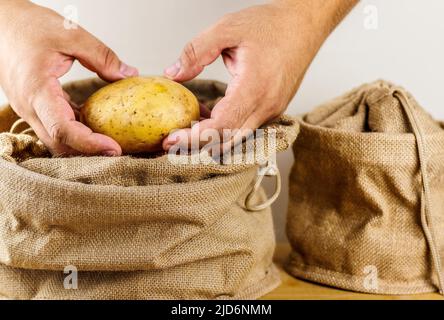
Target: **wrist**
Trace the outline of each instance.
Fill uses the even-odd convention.
[[[32,3],[28,0],[0,0],[0,9],[6,9],[21,6],[26,4],[30,4]]]
[[[358,2],[358,0],[313,0],[309,1],[303,0],[272,0],[271,4],[277,7],[290,16],[288,23],[290,28],[293,28],[298,37],[304,37],[307,45],[317,52],[326,39],[336,27]]]
[[[18,14],[25,10],[34,4],[27,0],[0,0],[0,35],[5,32],[5,28],[11,25],[16,25],[17,23],[15,20]]]

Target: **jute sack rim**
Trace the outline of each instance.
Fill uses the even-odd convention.
[[[6,170],[13,179],[16,186],[19,182],[26,183],[28,180],[28,187],[30,186],[37,192],[43,188],[51,187],[58,194],[69,194],[72,196],[81,195],[86,191],[96,197],[108,196],[111,192],[118,197],[122,202],[135,197],[150,199],[156,194],[158,198],[162,198],[170,194],[176,192],[183,192],[184,188],[197,191],[190,192],[190,195],[200,190],[207,188],[213,188],[214,184],[223,185],[239,176],[245,175],[245,171],[229,175],[222,175],[207,179],[189,182],[164,185],[154,185],[123,187],[117,187],[113,185],[96,185],[86,184],[53,178],[37,173],[31,171],[3,160],[0,160],[0,171]],[[70,213],[58,216],[56,220],[51,220],[45,221],[44,216],[39,215],[35,216],[25,211],[21,213],[29,217],[30,219],[38,223],[35,227],[39,229],[53,224],[62,225],[68,224],[73,218]],[[138,216],[133,217],[132,212],[122,213],[117,218],[113,212],[103,211],[99,217],[93,216],[84,216],[81,220],[87,220],[97,224],[99,220],[106,219],[108,214],[118,224],[120,220],[124,219],[133,218],[138,221],[142,218]],[[199,219],[202,224],[208,224],[215,218],[210,215],[202,215]],[[250,186],[246,185],[243,192],[248,192]],[[57,202],[59,198],[52,198]],[[13,187],[19,192],[18,187]],[[249,169],[254,171],[254,168]],[[62,219],[63,215],[66,218]]]
[[[90,191],[105,192],[109,192],[111,188],[113,192],[120,191],[131,192],[133,191],[138,193],[142,190],[147,193],[149,193],[158,190],[163,186],[168,186],[169,189],[183,189],[183,185],[195,185],[207,182],[213,182],[217,180],[221,180],[225,178],[225,175],[214,176],[208,179],[204,179],[196,181],[174,183],[174,184],[147,185],[139,186],[127,186],[106,185],[88,184],[55,178],[29,170],[18,165],[0,158],[0,166],[3,169],[11,170],[9,174],[19,176],[22,178],[32,178],[35,183],[48,185],[49,184],[54,187],[74,191],[78,190],[87,186]],[[258,164],[249,168],[258,167]],[[240,173],[241,172],[236,172],[233,174]]]
[[[263,167],[271,163],[269,161],[279,153],[290,149],[298,134],[299,130],[299,124],[296,118],[284,114],[280,119],[271,123],[265,128],[265,133],[262,137],[253,139],[251,145],[253,149],[246,149],[243,144],[242,161],[238,162],[234,157],[234,163],[221,163],[214,160],[208,153],[203,150],[196,154],[188,155],[171,155],[165,154],[152,157],[136,157],[129,155],[123,155],[119,157],[107,158],[109,157],[71,157],[65,158],[69,161],[76,158],[78,162],[94,159],[105,163],[111,159],[114,161],[120,161],[124,160],[137,165],[137,163],[151,167],[158,165],[162,165],[165,174],[165,172],[171,175],[224,175],[238,173],[252,168]],[[270,151],[265,147],[268,143],[269,137],[268,129],[276,130],[276,140],[275,149]],[[0,155],[0,161],[4,161],[16,165],[20,168],[20,162],[16,162],[13,156],[8,154],[8,150],[2,150],[0,147],[0,152],[7,152],[2,158]],[[36,156],[23,161],[22,162],[37,160],[50,163],[64,158],[42,157]],[[6,135],[12,135],[16,137],[22,135],[27,134],[30,129],[26,129],[24,133],[17,134],[13,133],[0,133],[0,137]],[[149,172],[156,177],[156,172]],[[6,147],[11,148],[12,144]]]
[[[229,174],[239,172],[254,167],[266,165],[271,157],[287,150],[290,149],[299,132],[299,123],[296,118],[288,115],[282,115],[284,116],[262,128],[266,131],[270,129],[276,129],[277,141],[276,149],[271,153],[256,150],[256,146],[261,146],[260,143],[266,144],[268,140],[268,133],[258,139],[254,138],[252,141],[254,149],[246,151],[244,150],[242,154],[246,159],[253,157],[254,161],[245,163],[244,162],[236,163],[221,163],[216,161],[207,153],[201,150],[198,154],[184,155],[170,155],[166,154],[158,155],[152,155],[148,154],[147,157],[124,155],[112,158],[95,156],[81,157],[69,157],[65,158],[55,157],[32,157],[25,161],[37,159],[41,161],[51,161],[55,159],[71,159],[75,158],[82,159],[97,159],[105,161],[109,159],[125,159],[129,161],[145,163],[153,165],[163,162],[170,165],[168,169],[170,173],[184,174],[184,171],[190,171],[200,167],[206,169],[200,171],[217,174]],[[5,135],[9,135],[16,136],[34,134],[27,129],[22,133],[4,132],[0,132],[0,136]],[[5,158],[0,157],[0,160],[15,164],[19,164],[14,159],[10,161]],[[199,156],[197,162],[194,161],[195,156]],[[24,123],[20,118],[18,121]],[[286,138],[281,138],[283,134]],[[39,140],[35,138],[36,143]],[[174,163],[170,161],[174,159]]]
[[[413,133],[394,134],[390,134],[378,132],[355,132],[322,127],[304,122],[303,119],[299,119],[301,129],[296,143],[298,148],[302,148],[309,151],[317,152],[321,151],[329,154],[329,156],[339,157],[346,161],[354,161],[361,160],[367,163],[392,163],[395,157],[399,164],[415,166],[417,159],[417,148],[415,143],[416,139]],[[424,135],[428,143],[426,148],[438,144],[443,146],[443,152],[438,152],[430,153],[430,158],[444,154],[444,130],[443,131]],[[381,154],[382,153],[371,152],[372,148],[377,148],[382,141],[387,149],[392,151]],[[341,149],[333,148],[341,143]],[[444,123],[442,123],[443,129],[444,129]],[[398,150],[402,150],[401,154]],[[349,146],[349,148],[344,147]]]
[[[56,188],[70,192],[80,192],[88,189],[88,192],[99,193],[106,193],[111,191],[116,194],[126,194],[130,193],[140,195],[142,189],[144,195],[159,191],[166,187],[175,191],[181,191],[185,185],[190,188],[194,186],[200,186],[204,183],[209,184],[216,183],[231,175],[235,176],[242,175],[243,172],[251,170],[257,170],[258,174],[254,183],[252,183],[252,189],[246,198],[243,207],[252,212],[260,211],[274,203],[280,194],[281,190],[281,174],[276,166],[266,162],[262,165],[257,164],[241,165],[232,165],[228,167],[221,165],[213,164],[204,166],[203,172],[193,172],[196,167],[192,165],[170,165],[169,168],[164,168],[164,172],[173,176],[178,176],[191,174],[204,176],[198,180],[192,181],[183,181],[175,183],[132,186],[102,185],[69,180],[53,177],[30,170],[15,163],[0,158],[0,169],[6,169],[9,176],[14,175],[17,177],[25,177],[25,181],[28,179],[37,179],[32,181],[38,183],[38,185],[43,186],[51,185]],[[251,203],[251,198],[258,190],[264,177],[273,176],[276,178],[274,194],[263,203],[258,205]],[[115,158],[98,157],[80,158],[70,158],[78,160],[95,158],[104,161],[108,160],[131,161],[139,162],[154,161],[155,164],[165,160],[167,156],[151,159],[138,159],[126,156]],[[34,158],[40,161],[47,161],[51,162],[54,158]],[[260,173],[264,169],[268,169],[268,171]]]
[[[376,138],[382,138],[387,141],[395,140],[402,143],[416,143],[416,138],[413,132],[402,133],[374,132],[364,132],[333,128],[308,123],[305,120],[306,115],[299,115],[297,118],[300,126],[312,133],[320,135],[327,133],[334,136],[330,140],[336,140],[336,135],[341,135],[341,139],[361,139],[365,142],[374,142]],[[375,104],[386,98],[400,97],[398,93],[405,97],[402,103],[408,103],[412,97],[404,88],[396,86],[390,82],[380,79],[372,83],[362,85],[345,94],[347,97],[358,96],[360,91],[368,86],[372,86],[371,91],[365,95],[368,102]],[[437,121],[443,130],[432,134],[424,134],[425,137],[431,139],[438,139],[444,137],[444,121]],[[369,95],[370,92],[378,93],[373,96]],[[385,88],[386,92],[382,93],[377,90],[383,90]],[[340,100],[341,97],[335,98]]]
[[[382,138],[389,140],[397,140],[401,139],[404,144],[404,142],[413,143],[416,141],[413,133],[397,133],[375,132],[365,132],[351,131],[343,129],[330,128],[308,123],[300,116],[297,118],[300,123],[300,126],[303,127],[311,132],[322,134],[328,133],[334,135],[342,135],[349,139],[356,139],[356,135],[361,139],[366,139],[374,141],[375,137]],[[444,136],[444,122],[439,122],[443,130],[442,132],[438,132],[430,134],[425,134],[426,137],[431,138],[440,138]]]
[[[266,124],[257,129],[265,129],[265,135],[259,139],[254,138],[253,141],[269,139],[267,130],[272,129],[276,130],[276,137],[277,143],[276,148],[273,153],[275,154],[289,150],[297,137],[299,130],[299,124],[297,117],[286,114],[282,114],[281,116]],[[205,79],[195,79],[182,84],[195,94],[199,98],[210,98],[214,100],[211,104],[218,101],[225,93],[227,86],[228,85],[220,81]],[[83,95],[89,96],[109,83],[102,80],[96,77],[91,77],[83,79],[71,81],[64,83],[62,87],[68,94],[72,94],[73,102],[80,105],[85,101],[79,101],[79,92],[83,92]],[[19,125],[27,124],[17,116],[8,103],[0,105],[1,117],[4,113],[7,118],[14,117],[17,123],[11,123],[11,134],[28,134],[32,132],[32,129],[27,129],[21,132],[14,132],[14,128],[18,122],[23,122]],[[218,167],[226,169],[231,167],[235,171],[239,171],[253,166],[262,165],[268,160],[262,157],[252,164],[222,164],[217,162],[209,163],[212,167]],[[157,161],[166,155],[148,158],[137,158],[138,160],[153,161]],[[212,92],[199,91],[199,86],[205,87],[212,86]],[[206,161],[210,161],[211,157],[200,154]],[[185,159],[192,157],[187,155],[180,155],[179,157]],[[132,159],[136,159],[127,155],[123,155]],[[264,155],[270,157],[270,154]],[[0,134],[5,133],[0,131]]]

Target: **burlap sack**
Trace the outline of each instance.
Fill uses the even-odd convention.
[[[323,105],[300,119],[300,133],[294,147],[295,162],[290,181],[290,199],[287,231],[293,249],[287,268],[294,276],[332,286],[356,291],[386,294],[409,294],[435,291],[442,286],[442,268],[444,249],[444,126],[432,119],[406,91],[383,81],[378,81],[358,88],[345,95]]]
[[[154,158],[126,157],[111,158],[97,157],[51,158],[42,144],[28,130],[28,134],[0,133],[0,295],[6,298],[23,299],[255,299],[267,293],[279,284],[279,278],[272,261],[275,243],[270,207],[254,212],[246,209],[245,202],[257,177],[259,163],[234,165],[200,164],[179,165],[171,163],[165,155]],[[227,87],[220,83],[199,81],[189,84],[203,103],[213,104],[224,92]],[[105,83],[98,80],[86,80],[64,86],[75,102],[80,103]],[[284,118],[268,127],[278,131],[278,151],[289,147],[295,137],[295,120]],[[2,108],[0,112],[3,129],[10,127],[17,118],[9,108]],[[78,270],[78,289],[65,289],[67,276],[72,277],[72,266]],[[249,198],[251,206],[259,205],[268,199],[260,188]],[[68,281],[68,288],[72,287],[74,281]]]

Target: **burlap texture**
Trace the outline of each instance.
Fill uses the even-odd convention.
[[[51,158],[42,144],[30,135],[3,133],[0,138],[0,295],[7,298],[24,299],[256,299],[279,285],[279,277],[272,261],[275,243],[270,208],[257,212],[251,212],[244,208],[244,202],[256,178],[259,163],[234,165],[202,164],[177,165],[170,162],[166,155],[150,158],[120,157],[116,158],[94,157]],[[218,82],[199,81],[187,84],[198,96],[201,102],[211,105],[224,93],[226,86]],[[288,148],[296,136],[296,121],[287,117],[269,126],[278,130],[278,151]],[[69,84],[64,88],[79,105],[92,93],[105,84],[94,79]],[[68,266],[74,266],[79,270],[77,290],[66,290],[63,285],[63,269]],[[8,128],[17,117],[11,116],[10,108],[0,108],[0,116],[5,114],[3,127]],[[267,199],[262,189],[254,196],[254,203],[261,203]]]
[[[358,88],[347,94],[322,105],[300,119],[300,132],[294,147],[295,163],[290,180],[290,198],[287,231],[293,249],[287,268],[290,273],[301,278],[332,286],[356,291],[386,294],[409,294],[435,291],[438,285],[435,267],[430,256],[430,247],[426,240],[425,229],[433,229],[437,250],[443,257],[444,249],[444,136],[443,125],[432,119],[407,92],[384,81],[378,81]],[[405,103],[409,104],[413,110],[414,117],[420,125],[425,139],[426,169],[430,187],[430,212],[434,219],[425,227],[421,224],[422,196],[422,181],[417,142],[405,110]],[[401,101],[394,92],[401,92],[406,101]]]

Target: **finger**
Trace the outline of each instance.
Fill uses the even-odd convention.
[[[235,76],[229,85],[225,97],[221,99],[213,109],[211,113],[211,118],[200,122],[191,129],[186,129],[177,131],[167,137],[163,143],[164,150],[169,151],[173,145],[178,145],[190,148],[194,146],[201,146],[207,143],[207,141],[202,141],[201,137],[205,130],[217,130],[221,138],[224,134],[230,134],[226,130],[240,129],[254,111],[255,107],[255,100],[253,74],[247,74],[240,76]]]
[[[185,46],[178,61],[174,64],[165,70],[165,76],[175,81],[182,82],[190,80],[196,77],[203,71],[205,67],[213,63],[221,54],[223,50],[238,45],[236,34],[226,32],[224,24],[220,23],[201,34],[195,38]]]
[[[119,80],[124,78],[136,76],[139,74],[137,69],[122,62],[112,50],[102,42],[92,35],[83,29],[79,28],[79,31],[75,40],[74,50],[69,50],[68,54],[76,58],[83,66],[96,73],[103,79],[110,82]]]
[[[70,156],[79,155],[79,152],[65,145],[59,144],[54,142],[50,137],[40,121],[36,116],[26,120],[35,133],[43,143],[54,156]]]
[[[63,91],[63,95],[65,99],[69,104],[73,110],[73,113],[74,111],[76,121],[80,121],[81,119],[81,114],[80,112],[81,106],[80,106],[72,100],[69,94],[65,91]]]
[[[65,145],[84,154],[93,155],[97,155],[116,156],[122,153],[121,147],[112,139],[106,136],[94,133],[86,126],[76,121],[74,111],[64,97],[63,92],[58,81],[54,78],[47,81],[36,94],[33,103],[33,107],[44,128],[52,141],[50,144],[61,145]]]
[[[239,130],[234,130],[230,136],[224,138],[224,142],[221,148],[223,153],[230,151],[233,148],[249,139],[256,137],[257,129],[261,126],[262,122],[261,117],[255,112],[253,112],[248,119],[247,119]]]
[[[171,147],[173,145],[180,140],[184,141],[187,137],[191,137],[191,129],[183,129],[175,132],[175,136],[171,135],[165,139],[164,138],[163,145],[164,150],[169,150]],[[201,115],[199,124],[201,125],[203,121],[207,120],[211,118],[211,111],[208,107],[201,103],[199,103],[200,111],[200,115]],[[182,136],[181,140],[178,136]],[[197,127],[194,127],[195,131]]]
[[[169,151],[175,145],[185,149],[197,149],[209,142],[205,139],[201,137],[208,135],[208,130],[216,130],[212,128],[215,126],[213,119],[206,119],[194,125],[192,128],[179,130],[169,135],[163,142],[163,147],[165,151]],[[218,129],[216,132],[217,136],[220,137],[220,133]]]
[[[74,110],[80,110],[81,106],[80,106],[75,102],[71,99],[71,97],[67,92],[63,90],[63,96],[65,99],[70,105],[73,109]]]
[[[175,132],[168,136],[163,142],[163,146],[164,150],[169,151],[173,145],[178,145],[183,148],[194,149],[199,148],[209,143],[208,137],[213,137],[217,134],[219,138],[216,142],[220,144],[224,137],[233,134],[233,130],[243,126],[243,116],[236,117],[240,114],[237,109],[227,108],[227,113],[221,112],[213,112],[210,118],[202,121],[196,124],[190,129],[183,129]],[[223,105],[219,105],[219,109],[223,110]],[[234,112],[228,113],[233,110],[237,110]],[[217,139],[211,139],[213,142]]]
[[[204,146],[213,148],[216,143],[219,147],[219,152],[225,153],[250,138],[254,137],[255,131],[260,125],[260,121],[256,115],[252,115],[243,125],[240,129],[234,129],[220,128],[218,123],[213,119],[204,120],[194,126],[190,129],[184,129],[175,132],[163,141],[163,147],[165,151],[169,151],[174,145],[184,150],[193,150],[204,147]]]

